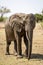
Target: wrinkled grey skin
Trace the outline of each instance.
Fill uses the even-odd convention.
[[[7,41],[7,45],[6,50],[9,55],[9,46],[12,40],[13,42],[14,40],[14,47],[15,51],[19,54],[17,55],[22,55],[22,51],[21,44],[22,36],[24,39],[24,40],[26,48],[26,55],[28,58],[29,59],[30,59],[32,50],[32,42],[33,34],[33,30],[35,27],[35,18],[33,14],[23,14],[22,16],[21,12],[18,16],[18,14],[16,15],[14,15],[10,17],[8,22],[5,26],[6,36]]]
[[[14,47],[16,53],[17,51],[18,55],[21,55],[22,51],[21,44],[21,39],[25,32],[24,31],[24,27],[22,18],[16,15],[17,16],[13,15],[9,18],[9,19],[5,25],[6,38],[7,43],[6,47],[7,45],[6,50],[6,54],[10,54],[9,51],[9,47],[11,43],[11,41],[14,41]],[[13,19],[13,17],[14,17],[14,18]]]
[[[27,15],[24,22],[25,24],[25,28],[26,36],[25,40],[27,41],[25,41],[26,47],[26,54],[28,58],[29,59],[30,59],[32,50],[32,42],[33,34],[33,30],[35,27],[35,16],[32,14],[27,14]]]

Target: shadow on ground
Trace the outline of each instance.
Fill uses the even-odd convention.
[[[31,57],[31,59],[39,59],[43,60],[43,54],[32,54]]]
[[[31,53],[31,58],[29,59],[38,59],[41,60],[39,59],[43,60],[43,54],[37,54],[33,53],[32,55]],[[24,54],[21,56],[26,57]],[[10,54],[10,55],[14,55],[15,56],[14,54]],[[5,53],[5,55],[6,55],[6,54]]]

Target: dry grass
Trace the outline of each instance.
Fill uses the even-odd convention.
[[[31,59],[28,61],[24,56],[22,59],[18,59],[16,58],[18,57],[14,56],[13,51],[14,51],[13,46],[13,41],[10,47],[10,51],[11,55],[5,55],[6,49],[6,43],[5,30],[4,29],[0,29],[0,65],[43,65],[43,29],[42,31],[41,27],[39,23],[37,25],[36,23],[36,28],[34,30],[33,39],[33,43],[32,52]],[[25,50],[25,46],[23,41],[22,46],[23,52],[23,54]]]

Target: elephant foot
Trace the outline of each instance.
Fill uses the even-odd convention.
[[[30,56],[26,58],[28,58],[29,61],[31,57]]]
[[[10,55],[10,53],[6,52],[5,56],[6,55]]]
[[[17,53],[14,53],[14,56],[17,56]]]
[[[23,56],[21,55],[17,55],[17,58],[23,58]]]
[[[17,51],[14,51],[14,56],[17,56]]]
[[[31,58],[31,53],[28,57],[28,53],[26,51],[24,55],[28,60]]]
[[[27,59],[28,55],[28,54],[26,50],[25,49],[24,55]]]
[[[31,55],[29,55],[28,60],[31,58]]]

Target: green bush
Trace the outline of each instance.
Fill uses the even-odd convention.
[[[0,17],[0,21],[1,23],[4,19],[5,18]]]
[[[39,14],[35,14],[36,20],[38,22],[43,20],[43,15]]]
[[[9,18],[7,17],[0,17],[0,22],[4,22],[7,21],[5,20]]]
[[[43,29],[43,21],[41,22],[40,22]]]

